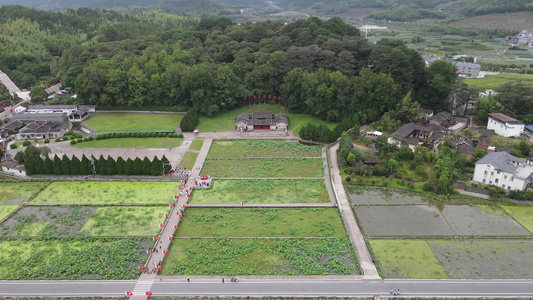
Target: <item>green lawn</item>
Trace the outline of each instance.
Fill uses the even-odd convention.
[[[333,208],[306,208],[302,209],[278,208],[187,208],[182,219],[178,233],[179,237],[341,237],[345,236],[344,225],[339,216],[338,210]]]
[[[163,263],[161,275],[224,275],[229,276],[252,275],[359,275],[359,267],[351,244],[348,239],[344,238],[292,239],[230,239],[226,238],[206,239],[175,239],[172,243],[170,250]]]
[[[225,131],[230,131],[235,130],[236,124],[236,118],[239,113],[250,113],[254,111],[271,111],[274,113],[284,113],[288,116],[289,122],[289,129],[294,131],[294,135],[298,136],[299,130],[309,123],[317,125],[323,124],[327,125],[332,130],[336,125],[336,123],[327,122],[305,114],[292,114],[283,109],[278,105],[261,104],[259,105],[254,105],[241,107],[228,112],[219,114],[217,117],[212,118],[204,116],[200,116],[200,121],[197,128],[202,132]]]
[[[179,124],[184,115],[164,114],[146,114],[124,113],[97,113],[95,116],[86,121],[88,125],[94,128],[99,132],[108,131],[137,130],[174,130]]]
[[[191,203],[233,203],[233,204],[242,202],[247,203],[326,203],[330,201],[325,184],[324,180],[318,179],[305,179],[301,180],[214,180],[211,189],[199,189],[194,192],[190,200]]]
[[[205,160],[202,170],[202,174],[206,174],[215,177],[237,177],[241,178],[260,177],[278,178],[287,177],[324,177],[323,170],[322,160],[318,158],[288,158],[286,159],[229,159]]]
[[[26,202],[44,186],[47,184],[44,182],[16,182],[12,183],[4,182],[0,182],[0,204],[19,204],[23,202]]]
[[[138,266],[143,264],[146,259],[145,251],[150,244],[135,238],[123,239],[100,239],[75,237],[77,238],[59,238],[40,240],[0,240],[0,261],[2,261],[2,272],[0,272],[0,280],[59,280],[70,279],[74,280],[105,279],[136,279],[139,275]]]
[[[199,154],[200,153],[190,152],[186,152],[184,156],[180,162],[179,165],[180,166],[183,168],[191,170],[194,166],[194,164]]]
[[[183,138],[170,138],[167,137],[163,138],[115,138],[100,140],[87,141],[71,145],[72,147],[83,148],[161,148],[178,147],[183,142]]]
[[[485,78],[465,79],[465,82],[470,86],[478,87],[481,92],[483,92],[487,89],[491,89],[495,90],[501,85],[510,81],[514,81],[521,80],[525,84],[533,86],[533,76],[529,75],[525,75],[513,74],[502,73],[502,74],[485,76]]]
[[[436,278],[434,279],[448,278],[447,273],[429,246],[426,241],[400,240],[368,240],[374,259],[382,277],[385,278],[410,278],[417,279]]]
[[[0,221],[1,221],[6,217],[12,212],[18,208],[20,206],[18,205],[0,205]]]
[[[174,202],[174,195],[178,194],[177,187],[182,182],[95,182],[86,181],[82,182],[55,182],[51,184],[36,197],[32,200],[30,204],[35,205],[41,204],[52,205],[105,205],[128,204],[166,204]]]
[[[533,206],[518,206],[502,205],[502,206],[506,212],[510,215],[518,222],[523,226],[529,231],[533,234]]]
[[[297,158],[302,157],[321,157],[321,148],[318,146],[303,145],[296,142],[292,142],[269,140],[254,140],[232,141],[226,141],[214,140],[209,151],[208,158],[230,158],[273,157],[293,157]]]
[[[159,233],[159,224],[164,223],[165,219],[164,214],[169,212],[169,207],[157,207],[152,206],[148,207],[100,207],[91,216],[79,233],[82,235],[97,236],[130,236],[157,236]]]
[[[204,140],[202,139],[194,139],[191,143],[190,147],[189,145],[189,150],[197,150],[197,151],[201,150],[201,148],[203,144]]]

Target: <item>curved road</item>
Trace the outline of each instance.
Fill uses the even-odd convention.
[[[268,296],[291,297],[371,297],[375,296],[388,297],[391,289],[401,289],[401,296],[422,297],[509,297],[515,299],[521,297],[533,297],[533,280],[318,280],[310,279],[306,280],[282,278],[274,280],[252,279],[242,279],[236,283],[231,282],[227,276],[224,284],[220,279],[197,279],[192,277],[191,282],[186,282],[185,278],[159,281],[154,281],[151,290],[154,296],[210,296],[215,297],[246,296],[257,297]],[[132,291],[137,281],[0,281],[0,296],[9,297],[111,297],[124,296],[126,291]]]

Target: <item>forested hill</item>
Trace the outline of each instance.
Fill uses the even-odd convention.
[[[135,12],[140,12],[144,11],[146,12],[153,11],[184,16],[207,17],[214,17],[228,15],[238,14],[240,10],[224,8],[226,7],[210,0],[163,0],[155,4],[144,7],[140,7],[136,8],[132,7],[128,11]]]
[[[397,40],[384,40],[374,45],[363,38],[355,27],[336,17],[325,21],[313,17],[288,24],[270,21],[238,25],[226,18],[204,18],[199,20],[154,13],[120,15],[113,12],[85,9],[58,13],[44,12],[26,9],[26,16],[11,17],[10,11],[20,7],[0,8],[0,37],[6,46],[0,50],[0,65],[21,87],[57,81],[60,76],[64,85],[72,87],[78,96],[74,101],[81,104],[94,104],[102,107],[117,106],[134,108],[151,107],[174,107],[181,110],[194,110],[210,116],[248,103],[248,97],[255,95],[281,95],[281,101],[291,112],[307,113],[336,123],[348,117],[358,116],[360,122],[372,122],[390,110],[402,111],[409,108],[415,99],[424,106],[439,111],[449,107],[446,100],[457,77],[454,66],[447,62],[437,62],[427,69],[420,55]]]
[[[0,0],[0,5],[22,5],[27,7],[50,11],[65,11],[65,10],[83,7],[92,8],[108,9],[113,8],[126,8],[134,6],[147,6],[155,4],[153,0]]]

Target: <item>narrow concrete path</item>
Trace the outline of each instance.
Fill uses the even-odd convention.
[[[201,203],[197,204],[189,204],[188,207],[191,208],[330,208],[335,206],[335,204],[329,203],[250,203],[245,203],[241,204],[237,203],[232,204],[230,203],[223,204],[205,203]]]
[[[322,157],[323,161],[324,169],[325,180],[326,186],[330,200],[333,205],[336,205],[337,201],[331,184],[331,177],[330,170],[328,162],[327,153],[327,147],[326,145],[322,147]]]
[[[157,280],[159,269],[157,269],[157,265],[161,265],[165,257],[164,251],[168,251],[173,238],[177,230],[175,226],[179,226],[180,220],[179,214],[184,210],[184,205],[188,205],[188,199],[187,195],[180,195],[177,189],[175,194],[180,196],[171,208],[163,228],[160,233],[153,252],[149,257],[145,266],[146,268],[139,278],[137,284],[132,292],[133,294],[130,299],[135,300],[148,299],[146,292],[150,290],[154,280]],[[204,162],[206,158],[212,143],[212,139],[206,139],[204,142],[197,159],[191,172],[190,178],[186,183],[185,181],[184,189],[188,189],[193,186],[194,178],[199,176]],[[190,146],[190,142],[186,144]]]
[[[354,214],[347,196],[344,190],[337,157],[337,150],[339,146],[339,142],[329,148],[332,178],[332,181],[337,197],[339,209],[344,220],[345,225],[354,248],[365,279],[379,279],[380,277],[362,233],[358,225]]]

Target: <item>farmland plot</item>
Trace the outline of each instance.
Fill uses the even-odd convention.
[[[214,177],[226,177],[247,178],[260,177],[258,178],[308,177],[324,177],[322,160],[318,158],[289,158],[287,159],[225,159],[215,160],[211,159],[205,161],[202,170],[202,174],[208,174]]]
[[[260,157],[265,158],[272,157],[276,158],[285,157],[301,158],[302,157],[321,157],[321,148],[317,146],[302,145],[296,142],[292,142],[268,140],[245,140],[243,141],[213,141],[207,158],[243,158]]]
[[[217,180],[213,181],[212,188],[196,190],[193,194],[190,200],[191,203],[239,203],[242,201],[244,203],[326,203],[330,201],[325,184],[324,180],[306,179],[301,180]]]
[[[44,186],[47,184],[44,182],[18,182],[14,183],[4,182],[0,182],[0,204],[21,204],[22,202],[26,202]]]

